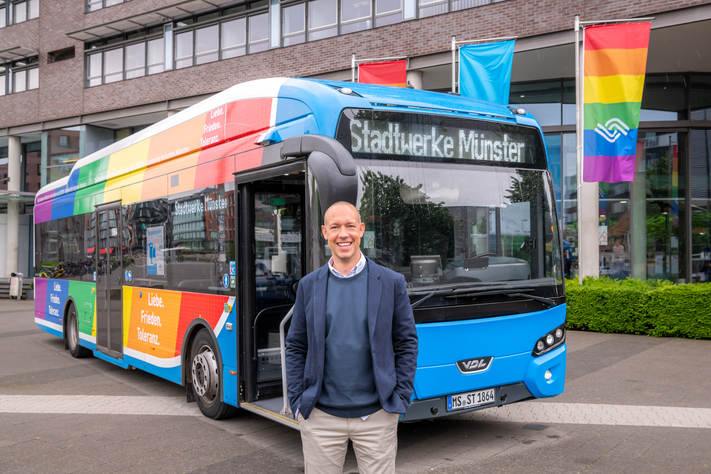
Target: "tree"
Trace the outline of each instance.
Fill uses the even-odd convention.
[[[362,189],[362,197],[359,211],[363,220],[366,224],[366,230],[375,231],[376,248],[381,250],[380,262],[392,268],[406,265],[412,255],[439,255],[443,264],[453,256],[454,244],[454,221],[449,211],[442,202],[434,203],[422,190],[422,184],[413,187],[405,183],[405,179],[367,170],[361,175]]]

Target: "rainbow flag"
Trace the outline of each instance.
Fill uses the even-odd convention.
[[[585,29],[584,52],[584,147],[583,180],[587,182],[612,182],[630,181],[634,180],[635,152],[645,75],[651,22],[611,25],[592,26]]]
[[[406,60],[375,63],[365,63],[359,65],[358,74],[358,82],[362,83],[384,85],[399,87],[406,87],[407,81]]]

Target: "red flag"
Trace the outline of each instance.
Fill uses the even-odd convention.
[[[363,83],[394,86],[397,87],[406,87],[407,81],[406,60],[399,61],[359,64],[359,71],[358,82]]]

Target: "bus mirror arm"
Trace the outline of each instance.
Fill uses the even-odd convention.
[[[356,205],[358,193],[358,177],[354,160],[351,154],[338,142],[332,138],[319,135],[305,135],[289,138],[284,141],[280,154],[283,159],[306,156],[309,168],[316,181],[321,206],[322,214],[334,203],[344,201]]]
[[[355,163],[352,156],[341,143],[332,138],[321,135],[313,135],[309,134],[295,137],[288,138],[284,141],[280,154],[282,159],[293,157],[307,156],[316,151],[322,152],[331,158],[337,167],[341,175],[350,176],[356,176],[356,170]]]

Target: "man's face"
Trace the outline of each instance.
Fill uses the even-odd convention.
[[[351,205],[344,203],[338,203],[329,208],[325,216],[325,224],[322,228],[322,232],[325,239],[326,239],[334,257],[342,261],[349,261],[358,256],[359,246],[364,233],[365,224],[361,222],[357,210]]]

